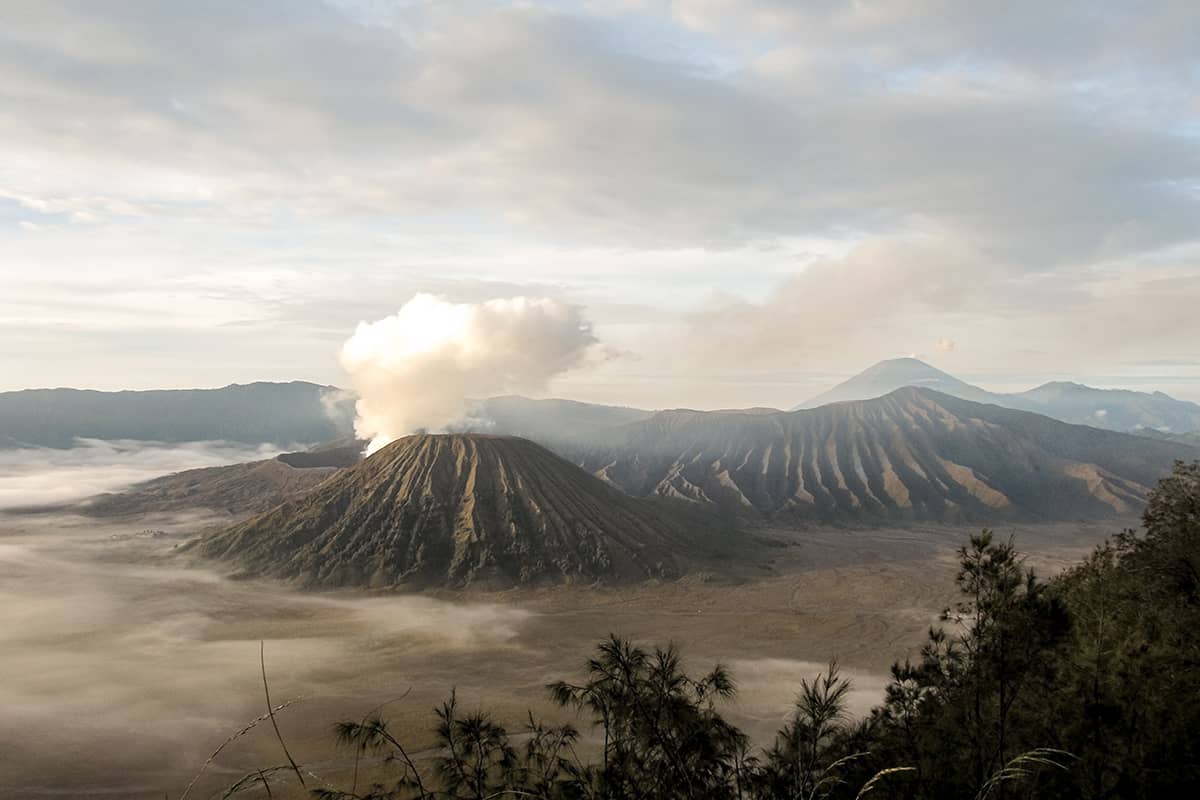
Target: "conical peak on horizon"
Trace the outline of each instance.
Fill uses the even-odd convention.
[[[1120,389],[1102,389],[1071,381],[1050,381],[1020,392],[1008,393],[991,391],[964,381],[920,359],[910,356],[882,360],[829,390],[794,407],[792,411],[816,408],[831,403],[865,400],[884,396],[907,386],[929,389],[963,399],[1042,414],[1062,421],[1121,431],[1145,431],[1180,434],[1200,430],[1200,404],[1176,399],[1161,391],[1151,393]]]
[[[861,372],[861,374],[891,370],[909,370],[943,374],[948,374],[924,360],[915,356],[903,356],[894,358],[882,359]]]
[[[861,371],[852,379],[889,377],[898,380],[910,380],[913,386],[923,382],[942,380],[957,383],[963,383],[960,379],[920,358],[913,356],[903,356],[879,361]]]
[[[886,359],[878,362],[829,390],[795,406],[793,410],[812,408],[829,403],[878,397],[905,386],[923,387],[970,399],[983,400],[988,393],[980,388],[967,383],[915,357],[909,356]]]

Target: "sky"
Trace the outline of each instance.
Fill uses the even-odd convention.
[[[548,298],[580,310],[595,344],[545,387],[550,395],[650,407],[791,406],[881,359],[912,354],[992,390],[1022,389],[1053,378],[1151,390],[1200,401],[1200,9],[1193,0],[1006,2],[963,0],[577,0],[566,2],[475,0],[107,0],[0,0],[0,391],[44,385],[119,388],[217,386],[240,381],[302,379],[345,384],[338,350],[360,323],[388,318],[420,292],[462,305],[518,297]]]

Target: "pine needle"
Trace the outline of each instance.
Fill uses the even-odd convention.
[[[285,756],[303,788],[307,788],[304,778],[298,766],[292,757],[280,732],[270,700],[269,687],[265,666],[265,642],[260,639],[260,663],[269,718],[277,738]]]
[[[179,800],[186,800],[192,790],[207,769],[217,758],[225,748],[237,739],[246,734],[260,723],[270,718],[271,713],[265,713],[252,720],[221,743],[201,766],[197,773],[189,783],[181,795]],[[274,712],[279,712],[300,701],[300,699],[291,699],[274,707]]]
[[[887,777],[898,773],[915,772],[915,767],[905,767],[889,768],[879,771],[866,782],[856,796],[855,800],[860,800],[877,786],[877,784]]]

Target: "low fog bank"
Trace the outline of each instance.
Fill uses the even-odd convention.
[[[764,745],[790,712],[802,678],[811,678],[824,666],[810,660],[841,651],[847,640],[873,636],[852,622],[862,609],[829,610],[827,624],[796,613],[787,600],[796,590],[788,578],[741,586],[655,583],[622,591],[558,587],[542,592],[433,597],[298,593],[274,584],[230,580],[202,569],[185,568],[161,557],[210,519],[198,513],[111,523],[64,514],[0,517],[0,750],[0,795],[30,797],[176,798],[212,751],[230,734],[263,711],[258,642],[264,640],[273,701],[301,700],[280,715],[280,727],[297,759],[334,778],[351,763],[334,745],[330,725],[410,691],[403,701],[388,706],[390,718],[418,750],[431,744],[432,708],[456,687],[465,706],[488,708],[507,724],[519,727],[527,709],[554,721],[575,717],[548,704],[546,683],[580,677],[595,644],[612,631],[648,645],[676,641],[692,669],[720,661],[730,664],[741,689],[728,717]],[[269,727],[262,725],[229,747],[208,771],[192,797],[207,797],[255,768],[276,764],[281,757]],[[882,696],[883,676],[853,668],[852,712],[863,713]],[[823,590],[806,574],[813,602]]]
[[[263,710],[258,642],[264,640],[273,701],[301,700],[280,715],[280,725],[297,759],[330,776],[348,768],[346,754],[335,749],[330,726],[411,690],[405,701],[388,706],[390,718],[418,748],[430,744],[431,709],[456,687],[465,706],[489,708],[505,723],[518,727],[528,710],[562,722],[573,717],[550,706],[544,686],[554,680],[579,678],[596,643],[613,632],[647,645],[675,642],[697,670],[720,660],[730,665],[741,689],[727,716],[764,745],[790,712],[801,680],[816,675],[829,655],[843,655],[855,684],[850,710],[861,714],[882,697],[885,662],[917,644],[953,582],[953,551],[966,532],[921,530],[880,532],[806,531],[771,578],[736,584],[689,581],[616,588],[552,587],[534,592],[428,596],[299,593],[278,585],[234,580],[166,558],[177,544],[217,521],[209,511],[101,521],[64,512],[0,516],[0,766],[0,797],[176,798],[216,746]],[[270,454],[233,448],[158,448],[126,443],[91,443],[79,452],[45,453],[0,476],[0,486],[43,485],[44,499],[82,475],[95,476],[85,495],[177,469]],[[260,726],[221,754],[191,797],[204,797],[233,783],[252,768],[278,763],[281,754],[268,726]],[[1071,546],[1055,533],[1046,562],[1065,561]]]
[[[10,509],[31,508],[63,504],[106,492],[120,491],[136,483],[179,471],[271,458],[285,451],[271,445],[252,446],[222,442],[204,442],[176,444],[127,440],[110,441],[79,439],[76,447],[69,449],[31,448],[0,450],[0,512]]]
[[[154,520],[167,535],[143,536],[131,528],[65,516],[0,519],[0,753],[0,795],[15,796],[177,797],[186,782],[221,740],[263,710],[258,641],[264,639],[274,701],[306,697],[282,722],[301,750],[332,753],[329,725],[346,714],[359,713],[419,679],[440,695],[459,661],[511,647],[530,613],[518,609],[479,603],[453,603],[425,597],[365,597],[297,594],[274,586],[227,580],[201,570],[131,564],[125,558],[170,549],[174,534],[197,520]],[[236,780],[233,765],[247,766],[278,758],[258,730],[212,770],[209,790]],[[446,680],[430,679],[445,669]]]

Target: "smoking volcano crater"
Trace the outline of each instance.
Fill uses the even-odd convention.
[[[690,550],[692,535],[671,504],[632,498],[538,445],[521,438],[469,434],[421,435],[398,439],[352,468],[340,471],[307,494],[231,528],[203,538],[189,548],[202,556],[234,563],[238,575],[287,579],[307,587],[485,586],[494,587],[540,583],[609,581],[615,582],[674,577],[681,573],[680,555]]]

